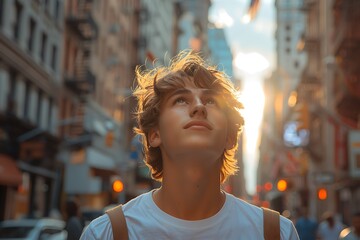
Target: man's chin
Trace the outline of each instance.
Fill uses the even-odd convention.
[[[182,148],[185,150],[181,151],[181,147],[176,150],[178,156],[182,155],[182,158],[187,158],[192,159],[196,158],[197,159],[204,159],[208,162],[211,158],[216,160],[222,156],[223,152],[223,150],[218,148],[220,146],[192,144],[194,145]]]

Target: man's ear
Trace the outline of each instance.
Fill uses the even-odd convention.
[[[161,140],[159,130],[156,128],[154,128],[150,130],[148,136],[149,144],[150,146],[156,148],[154,147],[159,147],[161,143]]]

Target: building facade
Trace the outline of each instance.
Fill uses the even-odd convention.
[[[301,198],[298,194],[303,185],[304,173],[301,171],[302,167],[300,163],[292,161],[292,157],[303,154],[300,147],[305,139],[299,137],[296,131],[297,121],[293,115],[293,110],[297,103],[297,87],[301,79],[303,69],[305,68],[307,57],[305,53],[299,50],[299,39],[301,39],[305,28],[305,15],[303,9],[303,0],[283,1],[279,0],[275,1],[277,26],[275,34],[276,42],[276,68],[271,77],[265,80],[264,87],[267,99],[264,110],[264,117],[260,150],[260,162],[258,172],[258,187],[260,198],[265,201],[271,203],[272,207],[281,212],[289,208],[293,210],[302,205]],[[296,184],[297,191],[293,191],[286,194],[279,193],[276,188],[277,181],[284,178]]]
[[[0,109],[1,155],[5,160],[1,159],[0,164],[8,164],[2,167],[5,175],[4,179],[14,179],[9,182],[5,181],[1,183],[0,202],[1,206],[0,219],[6,219],[26,216],[31,217],[48,216],[50,211],[54,206],[55,196],[53,190],[56,184],[57,172],[61,165],[56,159],[56,155],[59,142],[57,130],[57,114],[59,107],[59,100],[60,96],[58,90],[61,85],[62,78],[61,56],[63,25],[63,1],[21,1],[1,0],[0,5]]]
[[[213,25],[209,23],[208,34],[208,46],[210,54],[209,58],[212,64],[215,64],[221,70],[222,70],[234,81],[233,67],[232,62],[233,64],[233,56],[229,45],[226,38],[224,29],[222,28],[217,28]]]
[[[174,32],[174,24],[176,20],[175,7],[173,1],[159,0],[151,1],[153,0],[141,0],[140,3],[139,16],[140,20],[139,37],[137,41],[138,49],[138,56],[139,64],[144,65],[148,68],[151,68],[158,65],[164,65],[174,54],[173,50]]]
[[[128,188],[126,174],[133,167],[129,159],[130,133],[132,126],[130,102],[128,100],[133,82],[137,51],[135,40],[137,36],[137,19],[138,1],[91,1],[83,0],[81,1],[66,1],[65,8],[65,19],[66,25],[64,38],[65,43],[64,48],[65,55],[63,60],[64,68],[64,88],[60,116],[61,120],[74,119],[72,123],[62,127],[61,132],[65,145],[61,152],[60,156],[66,167],[63,173],[65,198],[76,196],[84,208],[100,209],[112,203],[124,202],[126,192]],[[124,191],[119,195],[114,195],[112,191],[112,183],[116,180],[121,180],[125,185]]]
[[[200,52],[205,57],[209,57],[208,40],[208,10],[211,5],[211,1],[207,0],[196,1],[188,0],[183,0],[179,1],[175,0],[175,2],[179,5],[181,13],[178,20],[178,25],[179,33],[177,43],[178,43],[177,52],[185,49],[191,49],[195,51]]]
[[[298,206],[305,206],[309,208],[311,215],[319,219],[324,212],[329,210],[337,214],[345,224],[349,224],[351,214],[359,209],[357,202],[359,202],[359,144],[360,140],[359,129],[359,68],[357,59],[359,50],[359,32],[355,23],[359,20],[359,2],[335,0],[331,1],[320,1],[304,0],[300,8],[305,15],[305,28],[298,41],[297,50],[307,54],[305,67],[301,72],[299,80],[295,85],[287,99],[289,107],[286,112],[283,108],[286,103],[278,104],[276,89],[272,90],[275,112],[275,116],[270,117],[265,128],[277,128],[277,139],[264,141],[262,153],[271,148],[278,149],[273,157],[281,151],[287,152],[281,156],[280,161],[274,163],[270,161],[272,168],[271,174],[277,174],[296,170],[294,177],[284,178],[290,186],[281,194],[277,189],[265,195],[269,196],[280,195],[284,196],[279,205],[283,208],[293,210]],[[286,121],[276,116],[283,113]],[[296,202],[296,206],[289,204],[289,200]],[[270,157],[263,155],[263,162]],[[278,72],[275,78],[281,78]]]

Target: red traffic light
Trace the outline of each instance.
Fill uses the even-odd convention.
[[[317,193],[319,201],[320,200],[326,200],[327,198],[327,190],[324,188],[319,188]]]

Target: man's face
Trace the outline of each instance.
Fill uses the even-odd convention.
[[[233,146],[233,142],[228,137],[228,121],[224,109],[222,97],[217,93],[212,90],[208,89],[197,88],[192,82],[187,82],[183,88],[180,88],[168,94],[162,104],[158,128],[151,134],[150,141],[156,140],[150,143],[153,147],[160,146],[163,156],[166,154],[171,159],[177,158],[186,159],[190,157],[193,159],[207,159],[207,161],[214,160],[214,164],[220,157],[225,149]]]

